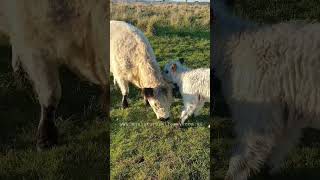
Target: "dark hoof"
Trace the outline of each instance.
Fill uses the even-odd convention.
[[[176,123],[175,126],[176,129],[181,129],[182,128],[182,124],[180,123]]]
[[[169,118],[160,118],[159,120],[163,122],[165,122],[169,120]]]
[[[127,99],[127,95],[124,95],[122,99],[122,108],[125,109],[129,107],[129,105]]]
[[[149,100],[145,100],[145,106],[149,107],[150,105],[148,101]]]
[[[125,109],[129,107],[128,101],[126,99],[122,101],[122,108]]]
[[[128,103],[122,103],[122,109],[127,109],[129,107]]]
[[[55,126],[53,122],[46,125],[45,125],[38,130],[37,137],[37,150],[40,151],[40,152],[51,148],[57,144],[58,136],[58,131],[56,126]]]

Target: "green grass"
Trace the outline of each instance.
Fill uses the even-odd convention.
[[[27,80],[21,85],[14,79],[11,68],[10,49],[7,47],[1,47],[0,50],[0,147],[0,179],[50,179],[54,180],[65,179],[104,179],[107,174],[106,156],[107,154],[106,144],[107,140],[106,123],[96,120],[97,113],[96,109],[99,92],[97,87],[79,81],[79,79],[65,70],[61,73],[62,80],[63,94],[57,114],[56,124],[59,130],[59,145],[52,149],[41,153],[37,152],[35,146],[35,138],[39,117],[40,108]]]
[[[313,0],[292,1],[284,0],[275,1],[253,0],[235,0],[234,14],[259,23],[274,23],[297,19],[320,20],[320,2]],[[320,132],[315,130],[306,129],[298,147],[294,148],[290,153],[286,161],[281,172],[272,177],[272,179],[320,179]],[[212,173],[215,179],[223,179],[228,168],[229,159],[231,155],[231,150],[234,144],[234,136],[232,130],[233,126],[230,120],[230,114],[224,103],[225,102],[220,93],[222,93],[215,91],[216,105],[217,109],[214,113],[214,124],[211,129],[212,137],[211,149],[212,159],[211,164],[213,171]],[[271,179],[261,174],[253,179]]]
[[[144,105],[142,98],[138,89],[132,86],[130,88],[129,98],[130,108],[123,110],[121,108],[121,96],[119,88],[112,85],[111,90],[112,97],[111,102],[111,118],[112,122],[111,131],[111,179],[150,179],[154,178],[163,179],[209,179],[209,168],[210,160],[209,156],[210,148],[210,135],[208,126],[209,122],[209,105],[206,105],[199,116],[187,120],[188,127],[181,129],[176,129],[173,124],[179,121],[179,117],[183,106],[181,99],[175,99],[171,109],[171,118],[168,123],[163,123],[156,119],[155,115],[151,108]],[[186,65],[193,68],[204,67],[209,67],[210,44],[209,25],[202,29],[192,27],[186,28],[180,28],[172,24],[161,22],[157,22],[154,31],[157,32],[152,34],[147,33],[147,29],[143,29],[146,33],[149,40],[155,52],[158,61],[162,67],[168,60],[180,57],[185,58]],[[147,12],[151,9],[158,8],[153,11],[155,17],[163,11],[173,11],[164,5],[161,7],[145,7]],[[131,13],[134,14],[138,8],[131,4],[132,8]],[[205,11],[200,13],[206,12],[210,7],[206,6]],[[140,23],[131,17],[136,24]],[[141,12],[144,8],[139,6]],[[200,10],[196,7],[194,11]],[[113,19],[117,19],[116,15]]]
[[[181,3],[183,4],[154,4],[132,3],[112,3],[111,14],[111,19],[125,21],[133,24],[143,31],[147,34],[152,35],[163,32],[165,32],[160,29],[164,27],[170,27],[166,30],[177,32],[175,33],[182,33],[187,30],[191,30],[193,31],[197,30],[200,32],[204,30],[209,32],[210,15],[208,5],[192,5]]]
[[[248,19],[254,20],[255,22],[266,23],[274,23],[283,21],[294,20],[292,19],[299,20],[320,20],[320,6],[318,0],[278,0],[270,1],[256,0],[258,1],[252,0],[235,0],[235,5],[234,12],[238,15]]]

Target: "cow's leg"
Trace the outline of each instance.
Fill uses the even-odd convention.
[[[41,55],[37,54],[33,54],[24,56],[21,62],[33,85],[36,95],[37,93],[38,98],[41,108],[41,115],[37,133],[37,147],[40,151],[44,149],[49,148],[57,143],[57,138],[58,134],[57,129],[54,123],[55,116],[55,112],[59,102],[61,95],[61,85],[59,79],[59,73],[57,65],[46,62]]]
[[[267,135],[253,134],[247,134],[241,138],[240,143],[237,148],[237,152],[233,154],[232,158],[230,159],[228,172],[227,173],[226,179],[231,180],[239,179],[239,180],[243,179],[247,179],[251,174],[258,172],[271,152],[272,147],[273,139]]]
[[[117,83],[115,77],[113,80],[114,85],[115,87]]]
[[[144,102],[146,106],[150,106],[150,105],[147,98],[144,96]]]
[[[304,127],[303,119],[301,119],[294,113],[296,112],[292,112],[288,114],[288,120],[287,120],[283,129],[279,134],[276,139],[276,143],[269,158],[268,164],[270,168],[271,168],[270,173],[271,174],[277,173],[280,169],[286,156],[293,147],[298,144],[300,138],[302,134],[302,127]]]
[[[129,86],[128,82],[122,79],[118,78],[116,80],[120,88],[122,95],[122,108],[124,109],[129,107],[129,106],[128,102],[127,97],[129,93]]]
[[[277,143],[275,147],[272,151],[272,153],[268,162],[268,166],[271,168],[270,173],[270,174],[274,174],[278,172],[280,169],[284,159],[286,158],[286,156],[293,147],[298,143],[299,139],[301,136],[301,129],[294,129],[292,130],[288,130],[292,132],[286,132],[282,137],[278,137],[277,139]]]
[[[233,107],[233,118],[236,123],[235,128],[237,134],[238,144],[236,151],[232,156],[229,163],[229,168],[225,179],[231,180],[236,179],[246,179],[253,174],[258,173],[263,165],[265,165],[266,160],[271,156],[272,150],[275,146],[277,134],[282,131],[282,124],[283,120],[281,107],[274,103],[258,104],[253,103],[251,104],[247,104],[240,102],[242,103],[235,103]]]
[[[108,104],[109,90],[108,92],[107,87],[106,85],[102,85],[101,90],[101,94],[99,100],[100,98],[100,110],[98,115],[98,119],[101,120],[106,120],[108,116],[109,111],[107,102]]]

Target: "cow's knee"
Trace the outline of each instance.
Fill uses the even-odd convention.
[[[58,67],[54,64],[49,63],[44,60],[39,58],[40,56],[27,56],[22,59],[23,66],[30,79],[31,80],[36,94],[41,107],[41,116],[40,121],[38,126],[37,137],[37,146],[38,150],[42,150],[51,147],[57,143],[57,135],[58,137],[57,129],[54,123],[55,116],[55,112],[60,100],[61,94],[61,85],[59,80],[59,76]]]
[[[122,108],[125,109],[129,107],[128,100],[127,99],[127,95],[123,95],[122,100]]]
[[[121,91],[122,97],[122,108],[125,109],[129,107],[129,104],[127,99],[129,92],[129,86],[128,82],[120,78],[117,78],[116,80],[118,85],[119,85]]]

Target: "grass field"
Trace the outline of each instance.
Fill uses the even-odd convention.
[[[105,161],[108,150],[106,149],[107,123],[96,120],[99,88],[82,81],[65,69],[61,71],[63,94],[57,114],[56,123],[59,129],[59,145],[51,150],[39,154],[35,148],[35,136],[37,128],[40,108],[28,82],[18,83],[14,79],[10,64],[10,48],[0,39],[0,179],[104,179],[107,174]],[[157,120],[151,108],[144,105],[139,90],[134,87],[130,87],[129,102],[131,107],[125,110],[121,109],[121,97],[119,88],[112,85],[111,90],[111,179],[209,179],[209,165],[213,170],[212,174],[215,179],[222,179],[226,172],[233,142],[232,126],[229,113],[219,92],[215,92],[217,107],[211,132],[213,142],[209,143],[210,135],[208,125],[209,105],[205,107],[199,117],[188,119],[190,127],[179,129],[174,128],[171,124],[178,122],[182,107],[181,99],[176,99],[172,107],[172,117],[168,123],[162,123]],[[129,21],[144,31],[150,41],[161,67],[170,59],[183,57],[190,68],[209,67],[210,42],[209,17],[209,7],[204,5],[171,4],[167,5],[119,4],[112,4],[111,14],[113,19]],[[234,13],[243,17],[261,23],[272,23],[294,19],[320,20],[320,4],[315,0],[278,0],[271,3],[261,0],[236,0]],[[281,172],[273,179],[320,179],[320,135],[319,131],[307,129],[298,147],[291,152]],[[260,175],[254,179],[271,179]],[[210,150],[212,156],[210,165]]]
[[[151,108],[144,105],[142,98],[138,89],[131,86],[129,96],[130,109],[121,110],[121,94],[118,87],[111,86],[111,92],[112,96],[111,105],[111,118],[112,122],[111,133],[111,179],[209,179],[209,152],[210,150],[208,121],[209,115],[209,104],[204,108],[200,116],[186,121],[190,126],[183,129],[175,129],[172,124],[178,122],[182,107],[182,103],[181,99],[175,99],[171,112],[172,116],[168,123],[163,123],[158,121]],[[209,67],[210,44],[209,27],[209,6],[173,5],[154,5],[132,4],[130,5],[112,4],[111,15],[112,13],[112,19],[128,21],[137,26],[145,32],[155,52],[158,61],[162,67],[169,59],[181,57],[185,58],[186,65],[193,68],[202,67]]]
[[[283,0],[277,1],[249,0],[236,0],[235,3],[234,13],[244,18],[252,20],[259,23],[275,23],[283,21],[298,19],[316,20],[320,21],[320,3],[314,0],[290,1]],[[320,132],[315,130],[306,129],[300,144],[290,154],[288,158],[284,163],[283,170],[278,174],[272,177],[272,179],[320,179]],[[230,116],[220,92],[215,92],[217,108],[214,114],[214,125],[211,130],[213,140],[211,144],[211,154],[213,155],[211,165],[213,168],[213,175],[215,179],[222,179],[227,171],[230,154],[230,149],[232,148],[233,142],[232,124],[230,122]],[[253,179],[270,179],[270,177],[266,177],[261,174]]]

